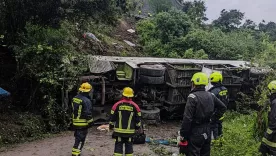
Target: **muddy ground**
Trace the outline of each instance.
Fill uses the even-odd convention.
[[[16,145],[12,147],[6,148],[2,148],[0,151],[0,156],[71,156],[71,151],[74,140],[73,133],[72,131],[68,131],[53,137],[49,138],[28,143]],[[114,141],[111,137],[111,132],[107,133],[108,132],[101,132],[96,129],[98,127],[92,127],[89,132],[86,143],[82,152],[83,156],[112,156],[114,148]],[[176,138],[176,134],[180,126],[180,122],[172,122],[168,123],[163,123],[158,126],[145,126],[147,136],[148,136],[154,139],[163,139]],[[179,150],[175,147],[169,146],[165,146],[151,145],[146,143],[142,145],[134,145],[134,156],[157,156],[161,154],[155,151],[159,148],[159,152],[165,148],[165,151],[174,153]]]

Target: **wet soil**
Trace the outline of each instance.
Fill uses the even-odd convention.
[[[53,137],[49,138],[28,143],[19,144],[12,147],[6,148],[2,148],[0,151],[0,156],[71,156],[71,152],[72,146],[74,142],[73,131],[67,131]],[[82,152],[82,156],[112,156],[114,148],[114,141],[111,137],[112,132],[101,132],[96,129],[97,127],[90,128],[86,143]],[[165,139],[176,138],[177,131],[179,130],[180,124],[179,122],[172,122],[168,123],[164,123],[160,125],[156,126],[145,126],[147,136],[153,139]],[[134,145],[134,156],[156,156],[161,155],[154,152],[154,148],[159,146],[153,146],[146,143],[141,145]],[[179,150],[175,147],[167,146],[161,146],[166,148],[167,151],[172,152],[176,152]]]

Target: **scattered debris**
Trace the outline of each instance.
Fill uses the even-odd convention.
[[[136,45],[129,41],[125,40],[123,41],[128,44],[130,46],[135,47]]]
[[[112,44],[116,49],[120,50],[124,48],[124,46],[120,45],[117,43],[112,43]]]
[[[72,131],[67,131],[60,134],[53,134],[53,136],[42,140],[38,140],[33,142],[27,142],[13,148],[0,148],[0,156],[32,156],[33,153],[36,152],[38,156],[47,156],[51,153],[54,153],[58,156],[64,156],[69,155],[72,144],[74,140],[73,136],[74,132]],[[86,156],[111,156],[114,150],[114,141],[110,132],[106,134],[105,131],[100,131],[96,128],[101,125],[108,125],[105,123],[89,128],[89,132],[86,138],[86,141],[83,148],[82,154]],[[140,156],[170,156],[174,153],[178,153],[179,149],[178,147],[164,145],[158,144],[135,144],[134,147],[134,151],[133,155]],[[166,124],[162,124],[158,126],[152,125],[147,125],[148,130],[147,135],[154,139],[161,139],[174,138],[175,133],[179,130],[181,123],[173,121]],[[5,124],[8,120],[9,118],[5,115],[0,118]],[[0,134],[2,134],[3,131],[0,131]]]
[[[90,38],[98,42],[101,42],[94,34],[90,33],[84,33],[83,36],[85,38],[89,37]]]
[[[135,33],[135,30],[131,29],[126,30],[131,33]]]
[[[97,130],[104,131],[108,131],[109,133],[109,125],[102,125],[98,127],[97,126]]]
[[[148,16],[135,14],[134,16],[136,20],[144,19],[148,18]]]
[[[86,148],[84,149],[88,150],[92,152],[96,150],[93,148]]]
[[[175,146],[177,145],[177,140],[175,139],[170,139],[164,140],[166,139],[161,139],[153,140],[152,138],[146,137],[146,141],[147,143],[156,144],[166,145]]]

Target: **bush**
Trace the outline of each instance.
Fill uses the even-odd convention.
[[[29,113],[19,114],[19,120],[22,125],[21,129],[22,135],[23,133],[25,137],[41,137],[46,131],[46,126],[41,116],[35,115]]]
[[[43,28],[37,25],[27,24],[25,33],[21,34],[22,38],[22,44],[14,47],[18,64],[18,75],[17,79],[31,79],[33,89],[30,97],[26,97],[26,101],[21,101],[20,106],[28,110],[36,110],[34,111],[42,114],[50,131],[55,132],[66,129],[68,119],[67,121],[66,107],[63,106],[60,100],[60,89],[63,88],[71,90],[75,84],[75,81],[69,82],[68,85],[64,85],[58,78],[68,77],[75,78],[80,73],[86,70],[87,68],[85,59],[80,54],[76,52],[78,41],[74,34],[76,30],[73,25],[67,22],[63,22],[60,29],[48,28]],[[16,94],[23,94],[19,92]]]
[[[255,116],[256,118],[256,112],[251,112],[251,114],[247,115],[243,115],[236,112],[227,112],[224,119],[223,126],[223,135],[224,141],[222,145],[223,146],[217,145],[213,145],[212,148],[211,155],[218,156],[258,156],[258,148],[260,144],[260,142],[256,141],[253,136],[252,134],[254,130],[253,128]]]
[[[171,10],[167,12],[161,12],[152,18],[143,20],[137,24],[137,31],[139,35],[139,41],[144,47],[145,52],[152,56],[165,57],[189,58],[220,59],[227,60],[225,59],[236,60],[250,60],[261,51],[268,51],[268,49],[262,49],[263,45],[256,39],[254,37],[252,32],[247,30],[240,30],[229,32],[230,33],[224,32],[219,29],[211,28],[208,30],[202,28],[198,26],[198,22],[195,22],[191,16],[180,11],[175,10]],[[266,54],[270,54],[274,51],[271,51]]]
[[[155,13],[157,13],[169,11],[170,8],[171,10],[172,5],[171,1],[165,0],[149,0],[149,3],[152,9],[152,11],[153,9]]]
[[[38,138],[42,138],[44,133],[46,132],[46,126],[41,116],[32,114],[30,113],[15,113],[11,114],[3,113],[5,114],[1,114],[0,118],[1,120],[0,127],[2,127],[0,130],[0,147],[4,145],[5,144],[17,143],[22,142],[28,140],[32,140]]]
[[[256,56],[252,59],[261,66],[264,67],[264,66],[268,66],[274,69],[276,69],[276,58],[270,56],[274,56],[276,52],[276,42],[270,42],[269,40],[269,36],[264,34],[263,34],[260,40],[261,40],[260,47],[262,52],[256,54]]]
[[[276,79],[276,75],[275,72],[271,72],[270,74],[266,76],[266,78],[262,81],[261,82],[259,86],[257,86],[255,94],[255,99],[256,97],[257,102],[261,109],[258,113],[255,119],[254,128],[254,134],[253,132],[254,137],[258,139],[259,141],[263,136],[263,135],[266,130],[268,126],[268,108],[270,105],[269,96],[268,98],[269,92],[267,86],[271,81]]]
[[[76,17],[76,18],[78,21],[81,17],[84,21],[85,20],[90,17],[91,19],[92,17],[95,22],[104,22],[110,24],[115,24],[119,14],[118,15],[118,10],[116,7],[116,0],[89,0],[85,1],[79,1],[77,2],[72,6],[74,10],[69,16],[70,17]]]
[[[189,18],[186,14],[181,11],[177,10],[171,10],[168,12],[162,12],[156,15],[153,19],[143,20],[137,24],[137,31],[139,35],[140,44],[144,45],[144,48],[147,53],[152,56],[165,57],[170,57],[175,56],[176,53],[179,57],[183,57],[183,51],[187,50],[185,46],[183,46],[183,36],[187,35],[192,28],[192,24]]]
[[[183,44],[187,47],[193,48],[194,50],[198,50],[203,49],[210,59],[223,59],[240,60],[238,59],[246,60],[250,60],[257,53],[261,50],[260,46],[257,40],[255,40],[251,34],[247,32],[242,31],[229,33],[225,33],[218,29],[216,29],[208,31],[200,29],[193,29],[183,40]]]

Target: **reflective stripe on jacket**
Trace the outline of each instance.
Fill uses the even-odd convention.
[[[267,145],[270,149],[276,150],[276,93],[275,93],[273,94],[272,94],[270,98],[271,98],[271,102],[270,107],[268,114],[268,127],[266,132],[265,133],[263,138],[262,139],[262,143]]]
[[[222,101],[218,99],[215,95],[209,92],[205,91],[205,90],[204,86],[203,88],[196,88],[190,92],[189,97],[188,95],[187,101],[184,112],[182,124],[180,132],[181,136],[187,138],[191,135],[192,129],[197,127],[201,127],[209,124],[211,119],[212,115],[216,118],[214,119],[220,119],[218,118],[222,117],[226,110],[226,107]],[[217,109],[216,113],[215,109]]]
[[[141,122],[141,112],[139,106],[130,99],[123,99],[116,103],[115,103],[111,110],[110,122],[110,126],[113,127],[114,127],[114,136],[126,137],[130,137],[134,135],[135,133],[135,129],[136,129],[140,128]]]
[[[216,97],[222,101],[227,107],[229,102],[228,91],[226,87],[222,86],[222,84],[217,84],[215,85],[211,88],[210,88],[209,92],[213,93]]]
[[[92,104],[90,100],[86,97],[81,94],[79,94],[73,98],[72,101],[72,105],[73,111],[72,116],[73,124],[74,128],[87,128],[92,121],[93,121],[92,114]]]

